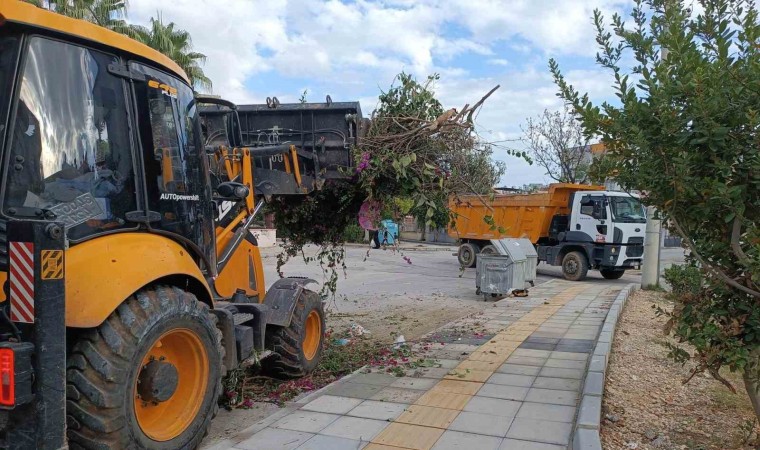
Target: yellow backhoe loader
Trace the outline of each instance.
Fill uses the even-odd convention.
[[[306,195],[345,173],[341,168],[351,167],[350,148],[356,144],[362,118],[357,103],[282,105],[271,99],[267,105],[242,107],[214,98],[197,98],[181,68],[167,57],[123,35],[14,0],[0,0],[0,285],[0,447],[26,449],[86,448],[193,449],[200,444],[216,411],[223,375],[246,361],[256,358],[270,374],[296,378],[314,369],[320,360],[325,326],[322,299],[306,286],[314,281],[304,278],[280,278],[266,291],[259,247],[249,229],[265,201],[279,195]]]

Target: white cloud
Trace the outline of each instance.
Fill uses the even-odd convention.
[[[277,95],[283,102],[297,100],[301,92],[295,87],[308,86],[310,101],[320,101],[328,92],[336,101],[360,99],[365,115],[375,108],[378,88],[387,88],[397,73],[403,69],[420,77],[436,71],[443,76],[438,91],[447,106],[460,107],[476,101],[495,84],[503,85],[486,104],[478,117],[479,131],[490,140],[501,141],[518,138],[525,118],[562,105],[546,67],[547,55],[586,58],[595,51],[594,37],[590,22],[593,8],[597,5],[607,12],[627,7],[631,0],[229,0],[222,2],[209,0],[176,0],[161,5],[164,22],[172,21],[192,34],[196,50],[206,54],[208,59],[204,69],[214,84],[214,92],[239,103],[262,102],[267,95]],[[567,71],[568,81],[596,96],[605,96],[610,82],[590,65],[588,69]],[[503,183],[515,185],[543,179],[541,171],[509,159],[511,167]],[[150,0],[130,0],[130,21],[143,23],[156,14],[156,3]],[[250,88],[257,76],[276,81],[257,92]],[[277,84],[278,79],[289,81],[287,91]]]

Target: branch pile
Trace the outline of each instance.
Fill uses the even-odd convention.
[[[285,240],[284,251],[278,256],[278,272],[289,258],[301,254],[307,262],[316,261],[322,266],[327,280],[322,291],[335,293],[339,269],[344,268],[344,231],[349,224],[356,223],[361,206],[366,202],[390,206],[400,199],[409,199],[416,210],[426,209],[424,216],[429,224],[435,213],[444,210],[448,214],[447,200],[450,195],[466,192],[489,191],[503,172],[503,167],[491,163],[489,146],[481,144],[474,133],[474,117],[485,101],[499,86],[492,89],[478,101],[461,109],[444,109],[433,93],[432,85],[438,76],[430,76],[425,84],[420,84],[411,76],[402,73],[397,79],[401,82],[379,96],[379,104],[357,148],[353,149],[355,168],[345,180],[327,182],[322,190],[310,196],[284,197],[274,200],[268,207],[274,213],[278,232]],[[317,255],[307,255],[303,251],[304,246],[312,243],[320,246]]]

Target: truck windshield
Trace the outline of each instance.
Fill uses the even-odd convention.
[[[641,203],[638,199],[632,197],[612,196],[610,200],[611,209],[614,221],[625,223],[646,223],[646,219],[643,207]]]
[[[126,212],[136,210],[134,173],[124,86],[123,81],[108,72],[108,65],[119,60],[113,56],[79,46],[39,37],[30,39],[19,87],[19,98],[14,121],[9,128],[10,140],[10,163],[7,175],[3,211],[8,216],[56,219],[65,223],[69,238],[76,240],[101,232],[131,225],[124,220]]]

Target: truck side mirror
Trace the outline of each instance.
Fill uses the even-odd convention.
[[[603,206],[603,202],[601,201],[595,201],[593,204],[593,213],[592,217],[596,219],[601,220],[606,219],[606,210]]]

